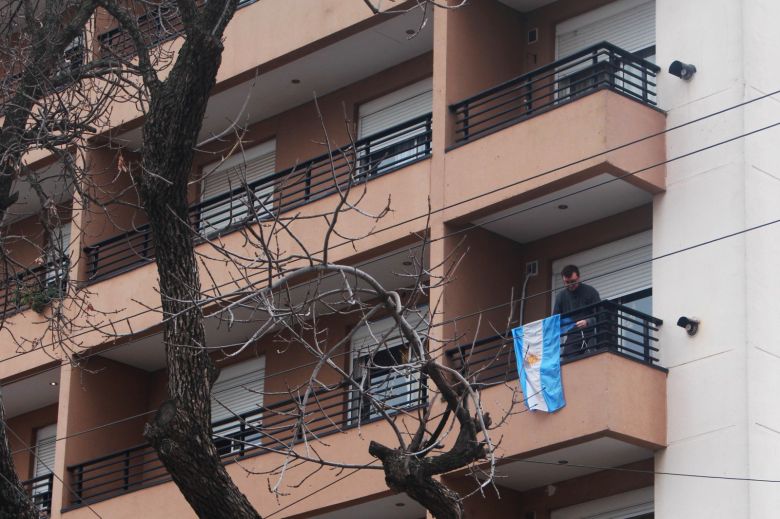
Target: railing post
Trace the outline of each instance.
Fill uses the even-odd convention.
[[[469,104],[467,103],[463,105],[463,117],[462,122],[463,128],[463,134],[461,140],[466,141],[469,137]]]
[[[78,465],[75,470],[76,474],[76,479],[75,492],[77,500],[77,503],[81,503],[83,500],[83,479],[84,465]]]
[[[650,327],[649,322],[645,319],[643,319],[643,335],[644,355],[644,359],[648,364],[652,364],[650,345]]]
[[[149,255],[149,251],[151,246],[151,229],[147,229],[144,235],[144,239],[142,249],[142,253],[141,255],[143,259],[151,259]]]
[[[425,156],[431,155],[432,151],[432,115],[428,115],[426,118],[426,136],[425,143],[426,141],[425,150]]]
[[[123,471],[123,490],[126,491],[129,489],[130,463],[130,450],[126,450],[124,454]]]

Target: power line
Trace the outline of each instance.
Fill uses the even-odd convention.
[[[606,276],[644,264],[659,260],[740,235],[780,223],[780,218],[748,228],[727,234],[654,257],[621,267],[588,279],[583,278],[584,281]],[[473,317],[482,313],[501,308],[519,302],[523,298],[517,298],[473,313],[465,314],[429,326],[434,327],[453,323],[466,318]],[[115,425],[131,419],[150,414],[155,411],[149,411],[121,419],[75,433],[64,438],[57,438],[56,442],[62,440]],[[273,376],[279,376],[297,370],[315,365],[317,361],[294,366],[278,372],[265,375],[259,379],[264,381]],[[526,296],[525,300],[552,293],[554,289],[542,291]],[[352,352],[347,351],[332,355],[332,358],[348,355]],[[222,389],[214,394],[233,389],[239,386]]]
[[[0,420],[0,422],[4,428],[12,433],[22,445],[26,447],[28,451],[32,454],[37,463],[42,464],[52,475],[55,478],[61,483],[63,487],[71,493],[74,497],[79,498],[78,494],[73,489],[70,485],[66,484],[64,480],[57,474],[55,472],[53,467],[49,467],[40,457],[36,450],[27,444],[25,440],[8,425],[7,421]],[[95,511],[89,504],[85,503],[85,506],[96,516],[100,519],[103,517]]]
[[[710,149],[741,138],[747,136],[778,126],[780,121],[755,130],[713,144],[653,165],[631,173],[612,179],[600,184],[583,189],[564,196],[571,196],[580,192],[599,187],[604,184],[618,180],[658,166],[671,161],[687,157],[699,152]],[[697,244],[653,258],[646,260],[602,274],[599,277],[605,276],[649,262],[664,258],[678,253],[683,252],[718,241],[775,224],[780,220],[775,220],[768,222]],[[468,314],[457,316],[449,320],[440,322],[432,326],[437,326],[452,323],[465,318],[472,317],[481,313],[513,304],[521,300],[521,297],[492,307]],[[317,362],[313,362],[290,368],[283,372],[279,372],[262,377],[264,380],[272,376],[278,376],[284,373],[314,365]],[[120,423],[128,419],[120,419],[120,420],[92,428],[78,433],[74,433],[74,435],[82,434]],[[780,90],[744,103],[715,112],[713,114],[719,114],[735,108],[780,92]],[[468,230],[479,227],[477,224],[465,229],[461,229],[440,237],[431,240],[431,242],[462,233]],[[30,377],[38,375],[47,371],[56,369],[61,366],[64,362],[62,362],[44,370],[38,371],[28,376]],[[711,114],[666,130],[667,131],[673,130],[712,116]],[[528,299],[553,292],[556,289],[552,289],[535,293],[528,296],[524,299]],[[508,217],[518,213],[532,209],[534,208],[525,208],[525,209],[498,217],[495,220]],[[106,349],[93,353],[87,356],[82,356],[82,358],[88,358],[94,355],[100,355],[106,353]],[[124,347],[133,343],[128,341],[127,343],[119,344],[109,349],[109,351],[115,348]],[[0,360],[0,362],[34,351],[33,349],[18,355]],[[372,258],[362,264],[369,264],[382,258]],[[389,256],[403,252],[392,252],[384,256]],[[151,413],[151,411],[137,415],[142,416]],[[550,203],[560,200],[556,199],[544,203]],[[22,380],[29,377],[14,380],[17,381]],[[347,352],[338,355],[340,356],[347,354]],[[639,141],[631,141],[635,143]]]
[[[637,143],[700,121],[718,115],[779,93],[778,90],[698,118],[619,146],[614,147],[594,155],[552,169],[528,178],[522,179],[508,185],[476,195],[470,198],[434,209],[424,215],[417,216],[380,229],[375,230],[373,234],[376,234],[450,208],[528,181],[533,180],[602,155],[607,154]],[[530,207],[497,217],[490,221],[472,225],[427,241],[430,243],[467,232],[483,225],[489,223],[555,202],[567,197],[599,187],[640,173],[714,148],[775,127],[780,126],[780,122],[771,124],[677,156],[606,181]],[[404,250],[389,253],[361,262],[361,267],[421,246],[417,245]],[[41,348],[49,347],[54,343],[47,345],[43,345],[0,359],[0,362],[13,359]],[[159,307],[152,309],[146,309],[122,318],[123,322],[146,314],[153,311],[160,311]],[[94,331],[94,328],[74,334],[69,338],[75,338]],[[233,280],[213,287],[217,289],[234,284]],[[97,328],[103,329],[112,327],[115,322],[111,321]],[[344,245],[344,243],[333,245],[331,249]],[[253,277],[263,273],[257,273],[248,277]],[[129,343],[117,345],[121,347]]]
[[[780,479],[755,478],[731,476],[727,476],[687,473],[649,470],[645,469],[634,469],[623,467],[613,467],[563,462],[550,462],[538,460],[532,460],[513,457],[506,457],[501,460],[507,460],[532,464],[550,465],[555,466],[616,471],[630,473],[636,473],[659,476],[669,476],[718,480],[737,481],[767,483],[771,483],[776,484],[780,483]]]

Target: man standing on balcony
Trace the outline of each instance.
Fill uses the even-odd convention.
[[[574,321],[574,329],[565,335],[565,346],[563,355],[569,355],[588,348],[593,340],[596,319],[595,315],[596,310],[593,306],[601,301],[600,295],[596,289],[579,281],[580,277],[579,268],[575,265],[566,265],[561,272],[564,289],[559,291],[556,297],[553,309],[553,314],[565,314]]]

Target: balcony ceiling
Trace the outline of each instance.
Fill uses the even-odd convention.
[[[426,510],[416,502],[411,499],[405,494],[401,493],[370,501],[323,514],[311,516],[311,519],[362,519],[366,518],[377,519],[417,519],[425,516]]]
[[[622,180],[615,180],[614,176],[604,173],[552,193],[472,221],[486,229],[520,243],[526,243],[641,206],[651,202],[653,197],[648,192]],[[614,181],[601,185],[610,179]],[[558,208],[565,204],[566,209]]]
[[[56,403],[59,395],[60,367],[54,368],[2,386],[3,400],[6,414],[9,418],[19,415]]]
[[[43,192],[57,204],[62,204],[72,198],[72,192],[71,183],[63,176],[61,163],[56,163],[37,171]],[[24,180],[16,180],[11,188],[19,193],[19,199],[10,209],[6,218],[5,223],[11,223],[39,213],[42,206],[40,198],[32,188],[30,183]]]
[[[502,3],[520,12],[527,12],[532,11],[538,8],[555,2],[557,0],[498,0]]]
[[[101,356],[151,372],[163,368],[165,364],[165,356],[161,334],[155,334],[103,352]],[[413,266],[403,265],[411,259],[413,254],[418,259],[422,250],[418,247],[413,249],[406,248],[397,250],[397,254],[389,253],[376,260],[367,260],[363,269],[389,290],[395,290],[410,285],[410,278],[404,274],[412,274]],[[210,347],[239,343],[248,340],[264,320],[266,314],[246,309],[235,311],[235,323],[230,329],[216,317],[205,321],[207,342]],[[320,285],[320,290],[325,291],[336,289],[342,282],[340,277],[334,275],[324,279]],[[291,290],[292,300],[304,298],[311,288],[310,284],[306,283]],[[321,311],[326,311],[323,305]]]
[[[415,36],[410,38],[405,31],[419,29],[420,14],[416,9],[407,13],[390,18],[384,22],[306,55],[301,58],[262,73],[255,79],[249,80],[214,95],[210,100],[200,137],[201,141],[224,130],[237,120],[241,126],[263,120],[313,100],[315,95],[321,97],[336,90],[430,51],[432,47],[432,20]],[[141,143],[141,129],[137,128],[122,135],[119,141],[132,148],[139,147]],[[292,79],[297,79],[301,83],[293,84]]]
[[[529,458],[525,461],[512,461],[499,467],[498,472],[500,484],[518,491],[524,491],[594,473],[608,468],[621,466],[653,457],[653,451],[611,437],[602,437],[596,439]],[[565,460],[565,464],[559,463]]]

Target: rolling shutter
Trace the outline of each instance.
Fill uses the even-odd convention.
[[[358,138],[361,139],[432,111],[432,78],[428,78],[389,94],[360,105],[359,109],[358,132]]]
[[[387,335],[384,344],[386,347],[391,348],[403,342],[400,331],[396,328],[392,333],[389,333],[396,325],[394,318],[390,317],[365,324],[352,335],[351,346],[353,359],[369,355],[379,347],[378,341],[380,341]],[[410,325],[421,334],[427,333],[427,326],[430,324],[421,316],[427,316],[428,307],[424,306],[408,312],[405,316]]]
[[[630,52],[642,50],[655,44],[655,0],[621,0],[560,23],[556,28],[556,57],[562,58],[591,45],[606,41]]]
[[[274,174],[276,165],[275,158],[275,141],[272,140],[251,148],[243,153],[237,153],[222,162],[204,167],[204,175],[201,200],[205,201],[219,195],[240,189],[244,182],[251,183]],[[239,194],[234,197],[204,208],[201,214],[201,227],[208,232],[215,232],[242,221],[248,217],[247,197]],[[256,188],[255,197],[263,203],[256,210],[261,211],[263,206],[269,210],[273,200],[273,184]]]
[[[41,428],[36,431],[36,438],[35,451],[36,457],[34,471],[34,477],[42,476],[51,473],[54,467],[56,442],[56,424],[52,424]]]
[[[264,357],[260,357],[251,360],[223,368],[212,390],[212,394],[220,403],[212,399],[212,421],[234,418],[234,413],[238,415],[261,408],[263,404],[264,375],[265,363]]]
[[[552,296],[553,303],[557,293],[563,286],[560,272],[566,265],[573,264],[579,267],[582,280],[597,289],[602,299],[609,299],[634,293],[652,286],[652,269],[650,261],[652,257],[652,235],[650,230],[645,232],[563,258],[553,261]],[[629,267],[641,262],[639,266]]]

